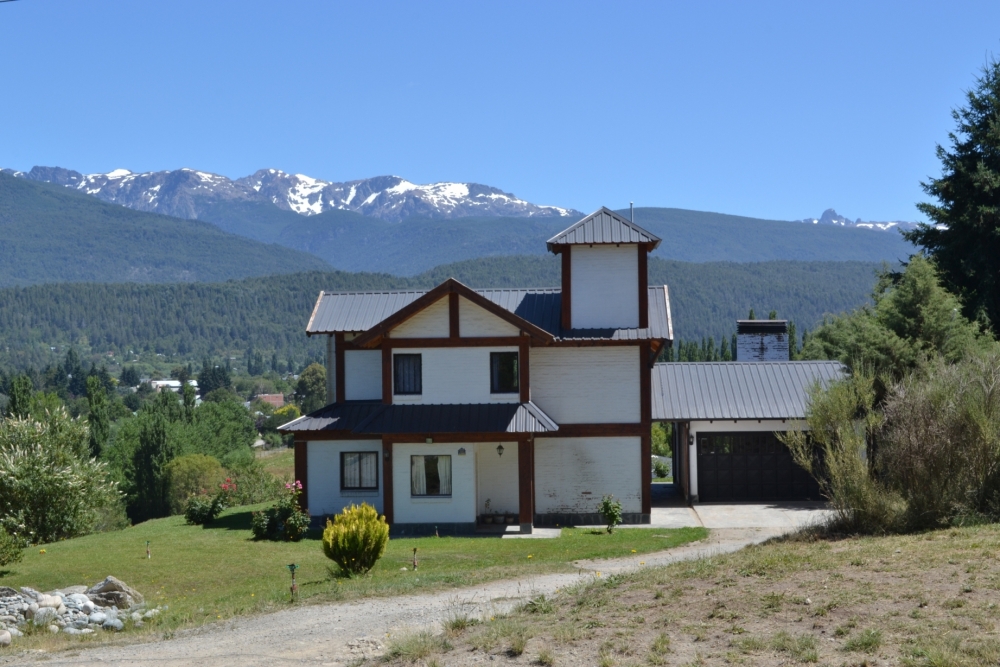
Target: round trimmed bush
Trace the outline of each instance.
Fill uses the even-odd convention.
[[[389,539],[389,527],[384,516],[380,516],[373,506],[363,502],[360,506],[352,505],[334,517],[333,521],[328,520],[322,538],[324,554],[339,565],[341,570],[352,575],[366,573],[371,570],[384,553]]]

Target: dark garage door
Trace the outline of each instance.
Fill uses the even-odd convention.
[[[698,497],[701,502],[728,501],[816,500],[821,499],[817,482],[802,468],[796,464],[787,448],[770,432],[724,432],[718,433],[697,434],[697,461]]]

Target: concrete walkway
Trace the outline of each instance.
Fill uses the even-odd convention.
[[[776,502],[761,504],[699,504],[689,507],[658,507],[652,509],[652,526],[666,528],[701,526],[711,529],[750,528],[780,529],[790,531],[821,523],[833,513],[824,502],[807,502],[785,503]]]

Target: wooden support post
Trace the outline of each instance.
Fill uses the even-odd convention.
[[[326,405],[336,402],[337,398],[335,379],[335,367],[338,366],[336,359],[337,348],[335,335],[331,334],[327,336],[326,347]]]
[[[382,403],[391,405],[393,392],[392,382],[393,378],[393,357],[392,350],[387,340],[383,340],[382,349]]]
[[[308,457],[307,442],[302,440],[296,440],[294,443],[294,471],[295,479],[302,483],[302,490],[299,499],[300,507],[304,510],[308,510]]]
[[[651,441],[652,409],[651,401],[652,365],[650,361],[651,347],[649,341],[644,341],[639,345],[640,363],[640,401],[641,405],[640,420],[642,425],[641,446],[641,483],[642,487],[641,512],[645,515],[651,515]]]
[[[561,248],[561,257],[562,261],[561,270],[561,325],[564,330],[568,330],[572,328],[572,307],[571,298],[572,292],[571,285],[572,281],[571,270],[571,250],[572,246],[566,245]]]
[[[522,404],[531,401],[530,386],[529,361],[529,356],[530,352],[527,337],[522,335],[519,345],[518,367],[519,375],[518,379],[519,393],[519,399]]]
[[[638,280],[639,284],[638,299],[639,328],[646,328],[649,326],[648,307],[648,250],[646,244],[638,244]]]
[[[519,520],[521,533],[530,534],[532,530],[534,508],[533,467],[533,440],[525,438],[518,441],[518,472],[519,494]]]
[[[383,489],[383,514],[388,524],[393,524],[393,443],[383,436],[382,445],[382,463],[383,477],[382,481]]]
[[[346,391],[345,346],[344,333],[338,333],[336,338],[335,371],[336,390],[335,394],[337,403],[343,403],[346,399]]]

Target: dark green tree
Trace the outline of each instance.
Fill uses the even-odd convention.
[[[172,458],[167,435],[167,419],[161,411],[153,409],[142,413],[140,417],[138,444],[133,456],[132,467],[134,478],[134,495],[130,498],[129,515],[136,522],[168,515],[170,510],[164,468]]]
[[[227,388],[231,386],[231,377],[227,368],[211,365],[208,360],[204,360],[201,372],[198,377],[199,392],[202,397],[215,390],[222,388]]]
[[[87,378],[87,397],[89,412],[87,419],[89,428],[89,446],[91,456],[95,458],[99,457],[107,444],[110,432],[110,421],[108,401],[105,389],[99,377],[95,375]]]
[[[749,320],[755,320],[756,316],[753,308],[750,308],[749,314],[748,317]]]
[[[918,203],[918,208],[932,221],[904,234],[908,240],[922,247],[936,262],[946,287],[962,297],[964,316],[996,328],[1000,323],[1000,190],[1000,61],[994,59],[984,67],[973,88],[966,93],[966,104],[951,112],[957,128],[949,133],[950,147],[936,146],[936,154],[942,165],[942,175],[921,184],[926,193],[936,199],[936,203]]]
[[[772,309],[769,313],[768,318],[770,320],[776,320],[777,318],[777,311]]]
[[[796,333],[796,326],[793,321],[789,321],[788,326],[789,361],[795,359],[798,353]]]
[[[29,415],[34,394],[34,387],[30,378],[26,375],[21,375],[12,379],[9,397],[9,402],[7,412],[9,416],[17,418],[24,418]]]
[[[326,372],[324,367],[316,362],[306,368],[300,376],[296,388],[296,393],[299,398],[301,408],[303,413],[309,413],[323,407],[326,403]]]
[[[120,385],[124,387],[134,387],[139,385],[141,379],[138,371],[135,366],[123,366],[119,379]]]

